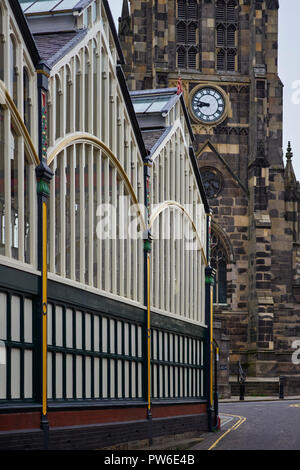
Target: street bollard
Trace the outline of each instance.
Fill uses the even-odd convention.
[[[219,407],[218,402],[218,392],[214,392],[214,427],[217,428],[218,424]]]
[[[245,396],[245,383],[240,383],[240,401],[243,401]]]
[[[240,362],[238,362],[238,382],[240,386],[240,400],[243,401],[245,396],[245,388],[246,376],[245,372],[244,372]]]
[[[280,375],[279,382],[279,399],[284,399],[284,389],[285,381],[285,377],[281,376]]]

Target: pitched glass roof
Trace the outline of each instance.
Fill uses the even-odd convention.
[[[19,0],[24,13],[29,14],[29,13],[56,12],[75,9],[76,5],[84,3],[82,0],[30,0],[32,1],[26,0]],[[92,0],[84,2],[87,4]]]
[[[158,94],[150,96],[148,95],[143,96],[143,92],[132,92],[131,95],[132,100],[135,112],[144,114],[147,113],[161,113],[169,109],[172,100],[174,102],[174,94],[167,94],[159,96]]]
[[[133,100],[133,105],[136,113],[158,112],[162,111],[162,110],[167,103],[168,101],[164,99],[157,100],[153,99],[137,99]]]

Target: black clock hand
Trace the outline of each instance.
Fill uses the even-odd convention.
[[[205,102],[202,101],[203,98],[199,97],[201,98],[196,98],[193,100],[197,103],[204,103],[205,105],[209,105],[209,103]]]
[[[208,104],[210,103],[200,102],[196,105],[201,108],[204,107],[210,107],[210,104]]]

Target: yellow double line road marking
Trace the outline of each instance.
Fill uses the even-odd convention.
[[[232,431],[237,430],[246,420],[246,418],[241,416],[231,415],[227,415],[222,413],[223,416],[229,416],[233,418],[238,418],[238,421],[229,429],[221,436],[220,436],[208,450],[212,450],[222,439]]]

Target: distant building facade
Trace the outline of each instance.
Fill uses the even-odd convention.
[[[212,263],[217,270],[214,294],[214,316],[219,331],[228,336],[230,367],[228,374],[236,376],[238,361],[242,363],[249,376],[267,378],[299,374],[299,366],[292,361],[293,345],[300,333],[299,284],[299,186],[293,170],[291,149],[289,144],[285,163],[282,154],[282,84],[278,75],[278,1],[218,0],[170,0],[141,2],[124,0],[119,26],[119,34],[126,61],[126,74],[129,88],[133,90],[174,86],[180,75],[195,138],[194,147],[203,182],[213,211],[212,226]]]

